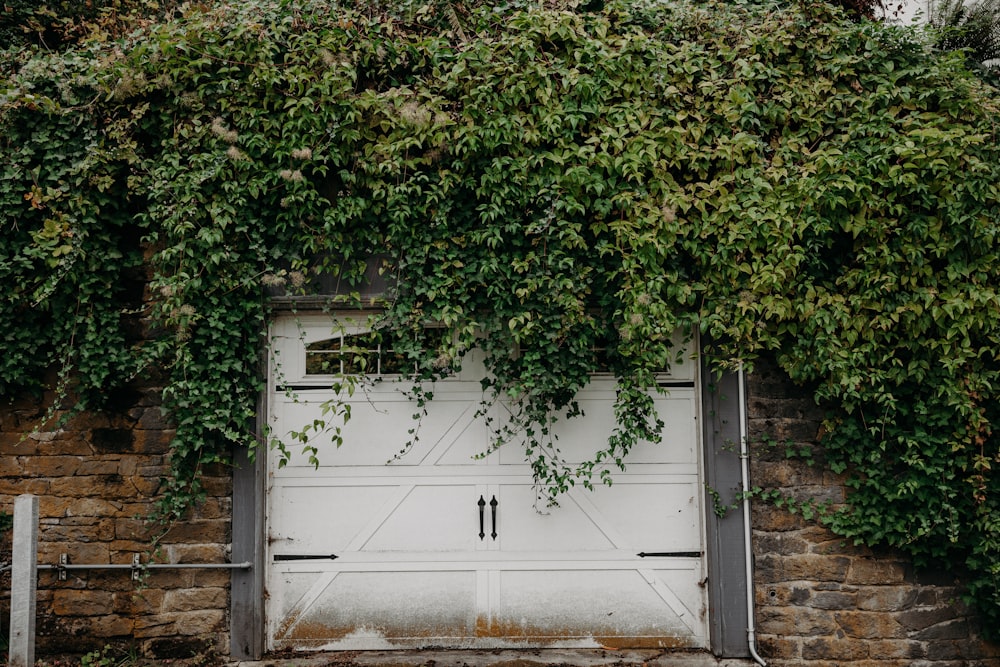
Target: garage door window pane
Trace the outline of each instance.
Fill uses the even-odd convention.
[[[392,348],[389,337],[379,332],[367,332],[356,334],[340,334],[331,338],[311,343],[306,346],[306,375],[379,375],[400,373],[405,362]]]

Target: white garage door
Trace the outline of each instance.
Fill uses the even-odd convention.
[[[269,467],[267,615],[271,649],[329,649],[548,647],[704,647],[708,646],[704,566],[696,364],[688,359],[668,376],[669,393],[656,399],[665,427],[662,445],[641,445],[629,454],[627,472],[615,474],[613,486],[573,490],[551,511],[537,505],[530,470],[517,446],[505,446],[487,456],[488,430],[478,412],[482,396],[476,364],[467,362],[461,374],[436,384],[415,444],[404,456],[393,458],[412,437],[414,406],[403,394],[401,384],[387,379],[353,396],[342,448],[320,443],[318,470],[298,453],[282,468],[273,453]],[[320,417],[323,403],[335,397],[327,369],[305,359],[307,347],[330,348],[331,321],[328,315],[278,319],[273,326],[274,351],[281,370],[271,382],[270,413],[272,432],[297,450],[287,434]],[[614,382],[598,378],[578,398],[586,416],[563,422],[557,430],[562,453],[568,460],[584,460],[603,445],[613,425]],[[495,408],[491,417],[502,421],[503,408]]]

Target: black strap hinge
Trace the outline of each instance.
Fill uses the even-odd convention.
[[[688,558],[702,557],[703,553],[699,551],[688,551],[684,552],[641,552],[636,555],[641,558],[652,557],[665,557]]]

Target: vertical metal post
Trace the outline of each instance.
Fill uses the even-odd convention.
[[[266,596],[264,589],[264,546],[265,480],[264,463],[268,453],[265,446],[260,446],[252,461],[245,447],[240,447],[234,454],[233,481],[232,558],[235,562],[251,562],[251,568],[234,570],[231,580],[230,658],[238,660],[260,661],[265,647],[263,602]],[[257,414],[266,415],[266,410],[260,410]]]
[[[39,516],[38,497],[26,493],[15,499],[12,549],[10,634],[9,643],[9,667],[34,667],[37,575],[37,551]]]

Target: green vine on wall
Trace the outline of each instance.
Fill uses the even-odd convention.
[[[261,382],[260,350],[268,313],[267,290],[284,281],[297,289],[321,272],[356,284],[371,257],[383,258],[392,285],[380,322],[416,361],[424,388],[471,349],[483,349],[491,376],[486,395],[515,402],[524,450],[540,482],[555,494],[615,466],[637,440],[656,440],[659,429],[647,390],[677,353],[673,331],[698,330],[714,342],[709,359],[751,362],[765,351],[831,411],[822,442],[826,465],[847,475],[851,497],[824,520],[857,542],[901,548],[919,563],[964,562],[971,593],[989,628],[1000,627],[1000,511],[998,459],[1000,312],[998,96],[967,72],[960,56],[932,55],[913,33],[869,23],[852,23],[822,4],[788,8],[614,1],[598,12],[576,11],[572,3],[546,8],[403,3],[394,8],[334,6],[323,0],[256,0],[212,9],[190,6],[184,16],[114,43],[87,42],[65,53],[7,52],[0,64],[0,162],[1,393],[43,388],[53,369],[73,410],[98,408],[111,390],[152,374],[177,429],[162,516],[179,516],[199,494],[199,470],[228,458],[233,446],[257,447],[251,425]],[[603,450],[581,467],[566,465],[546,442],[548,423],[574,415],[573,395],[587,382],[596,349],[605,349],[619,383],[616,430]],[[449,332],[429,347],[421,332],[430,320]]]

